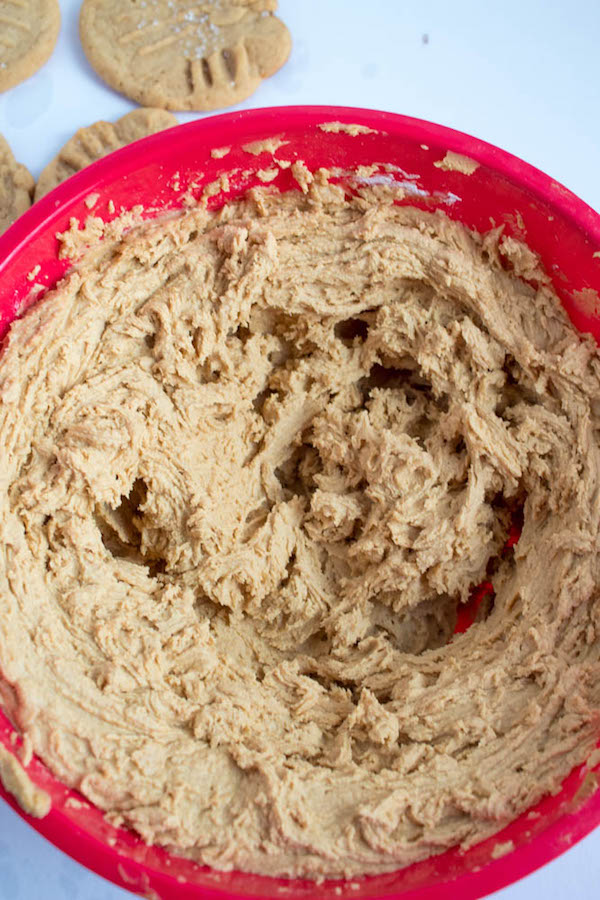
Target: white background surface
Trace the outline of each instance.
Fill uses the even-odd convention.
[[[239,108],[306,103],[326,103],[380,108],[424,118],[471,133],[513,152],[566,185],[600,211],[600,0],[359,0],[280,0],[280,15],[291,30],[294,46],[288,64]],[[36,176],[78,127],[100,119],[115,119],[135,106],[105,86],[89,67],[78,40],[77,19],[80,0],[59,0],[64,20],[58,44],[50,62],[35,76],[0,97],[0,131],[9,141],[15,154]],[[4,805],[0,803],[0,900],[114,900],[131,896],[81,868],[42,839]],[[591,900],[600,896],[600,829],[564,855],[519,883],[494,895],[495,900]],[[184,114],[179,119],[187,122],[197,114]]]

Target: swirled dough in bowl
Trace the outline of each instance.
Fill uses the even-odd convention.
[[[367,190],[352,198],[318,178],[306,194],[257,191],[213,214],[201,209],[136,229],[89,254],[58,288],[11,327],[0,362],[0,654],[4,700],[12,720],[58,777],[143,836],[210,865],[280,875],[337,876],[389,870],[495,832],[559,783],[598,740],[600,702],[598,573],[600,360],[595,343],[575,331],[528,251],[497,233],[479,237],[445,217],[383,202]],[[486,578],[495,590],[466,634],[454,634],[457,610]],[[518,545],[506,547],[511,523],[523,518]],[[538,283],[518,278],[520,255]]]

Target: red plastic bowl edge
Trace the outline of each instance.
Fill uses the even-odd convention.
[[[462,132],[424,120],[392,113],[361,108],[324,106],[293,106],[248,110],[207,117],[179,127],[180,132],[201,126],[207,129],[207,139],[222,124],[251,122],[255,129],[274,134],[295,124],[313,125],[332,120],[366,125],[383,131],[387,128],[408,138],[436,143],[496,170],[557,210],[600,247],[600,215],[567,188],[538,169],[506,151]],[[447,900],[450,891],[462,900],[476,900],[520,879],[561,854],[592,831],[600,821],[600,789],[575,812],[562,817],[539,835],[502,858],[489,863],[479,871],[471,871],[440,884],[402,895],[403,900]],[[87,195],[103,185],[106,177],[115,178],[115,171],[127,168],[130,158],[139,152],[136,142],[100,160],[73,176],[39,201],[0,237],[0,260],[19,252],[30,236],[45,224],[46,220],[65,203]],[[123,875],[122,866],[143,868],[70,823],[66,832],[52,814],[42,820],[29,817],[0,785],[0,794],[21,817],[58,848],[82,864],[122,887],[155,899],[156,893],[140,879],[135,889]],[[178,898],[203,896],[208,900],[246,900],[247,895],[190,886],[189,894],[183,885],[177,884]],[[151,878],[163,897],[170,897],[177,880],[154,870]],[[143,140],[148,151],[162,139],[160,133]]]

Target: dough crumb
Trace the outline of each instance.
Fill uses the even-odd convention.
[[[202,198],[206,200],[221,193],[229,193],[231,185],[230,184],[229,175],[223,174],[217,179],[205,185],[202,192]]]
[[[370,165],[359,165],[352,174],[353,177],[359,179],[367,179],[374,175],[379,169],[379,164],[372,164]]]
[[[33,756],[33,745],[29,734],[25,733],[22,738],[22,742],[18,752],[19,757],[23,766],[26,767],[31,763]]]
[[[500,239],[499,248],[501,255],[511,264],[516,275],[527,280],[542,283],[549,283],[549,277],[543,268],[538,254],[533,251],[522,241],[510,236],[504,236]]]
[[[495,844],[493,848],[491,853],[491,857],[495,860],[500,858],[512,852],[515,848],[514,842],[511,840],[504,842],[499,842]]]
[[[59,259],[77,260],[87,251],[96,247],[105,239],[117,239],[135,224],[139,224],[141,220],[143,209],[142,205],[137,205],[128,210],[124,211],[115,219],[106,224],[100,216],[89,215],[82,226],[78,217],[71,217],[69,227],[66,231],[56,233],[56,237],[61,245],[58,253]]]
[[[586,315],[594,317],[600,314],[600,296],[598,292],[591,288],[584,288],[581,290],[573,292],[573,299],[578,311]]]
[[[286,145],[290,142],[279,137],[274,137],[252,142],[243,145],[243,151],[249,154],[257,156],[265,152],[273,154],[281,147]]]
[[[344,133],[353,136],[380,133],[376,130],[367,126],[354,123],[345,123],[338,121],[333,121],[319,124],[318,127],[321,131],[328,133]]]
[[[314,179],[314,175],[308,168],[304,162],[300,160],[294,163],[291,168],[292,173],[294,178],[300,187],[303,193],[308,193],[309,188]]]
[[[452,171],[461,173],[467,175],[471,175],[479,168],[480,163],[466,156],[448,150],[445,156],[442,160],[435,161],[434,166],[445,171]]]
[[[573,798],[572,807],[575,810],[580,807],[597,791],[600,779],[600,773],[597,771],[587,771]]]
[[[256,172],[256,176],[261,182],[266,183],[272,182],[278,175],[280,171],[276,168],[271,168],[267,169],[261,169]]]
[[[49,813],[51,806],[51,798],[47,793],[35,785],[17,758],[0,743],[0,779],[5,789],[11,794],[26,813],[36,818],[43,818]]]
[[[75,797],[72,796],[67,799],[65,803],[65,807],[79,810],[89,808],[89,804],[82,801]]]
[[[220,159],[224,157],[229,154],[231,150],[231,146],[225,146],[218,148],[213,148],[210,155],[214,159]]]

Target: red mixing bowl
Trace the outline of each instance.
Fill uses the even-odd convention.
[[[253,155],[243,151],[243,145],[275,136],[284,141],[275,154],[281,159],[303,159],[311,169],[322,166],[351,170],[359,165],[382,164],[375,179],[393,178],[405,187],[406,202],[426,209],[439,208],[469,227],[483,232],[502,224],[506,233],[524,240],[541,258],[575,326],[600,337],[600,216],[560,184],[510,154],[470,136],[420,120],[369,110],[329,107],[289,107],[239,112],[203,119],[141,140],[89,166],[39,201],[0,238],[0,338],[12,320],[37,297],[35,284],[51,288],[70,266],[70,260],[59,260],[56,234],[67,229],[73,216],[83,222],[91,213],[109,221],[123,209],[143,204],[146,219],[183,206],[187,188],[198,196],[203,186],[228,172],[230,186],[210,199],[215,207],[259,181],[253,173],[269,166],[270,152]],[[291,900],[341,900],[383,897],[424,900],[456,898],[475,900],[522,877],[566,850],[600,823],[600,798],[592,761],[571,772],[556,795],[549,796],[494,837],[466,851],[457,848],[394,873],[349,881],[289,881],[235,872],[219,873],[145,844],[131,832],[108,825],[100,811],[55,779],[40,759],[34,758],[27,770],[32,780],[52,796],[52,811],[42,820],[28,818],[4,790],[0,795],[38,831],[74,859],[116,883],[146,897],[182,900],[240,900],[252,897],[285,897]],[[435,166],[450,149],[480,163],[471,175]],[[0,742],[13,753],[19,745],[9,721],[0,713]],[[319,129],[320,123],[340,122],[367,126],[370,131],[353,135],[347,131]],[[281,171],[274,183],[282,190],[298,188],[288,169]],[[228,155],[212,158],[211,149],[232,147]],[[91,212],[84,200],[95,193],[99,196]]]

